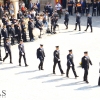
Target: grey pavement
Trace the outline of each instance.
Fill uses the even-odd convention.
[[[63,24],[63,18],[59,20],[60,24],[60,30],[59,32],[57,28],[57,34],[53,35],[43,35],[42,39],[39,39],[33,42],[29,42],[25,43],[25,48],[27,60],[27,62],[29,65],[29,67],[24,67],[23,58],[22,61],[22,67],[18,67],[18,59],[19,55],[18,50],[18,45],[12,46],[12,50],[13,64],[9,64],[9,59],[7,59],[4,63],[0,64],[0,91],[2,90],[6,90],[6,97],[2,98],[0,96],[0,100],[100,100],[100,94],[99,96],[100,88],[100,87],[96,86],[98,85],[99,70],[100,54],[100,35],[99,30],[100,32],[99,23],[99,17],[94,17],[93,20],[94,20],[93,25],[93,33],[90,33],[90,29],[86,32],[84,32],[85,27],[86,23],[86,18],[82,16],[82,30],[80,33],[77,29],[77,31],[73,31],[73,30],[75,26],[75,16],[70,18],[69,24],[69,28],[70,29],[66,30],[64,25]],[[79,76],[79,78],[75,79],[71,69],[70,72],[69,77],[69,79],[65,77],[67,75],[61,76],[61,75],[57,65],[56,70],[56,75],[52,75],[53,63],[53,52],[55,49],[56,44],[60,46],[61,62],[62,68],[66,73],[66,67],[67,69],[66,62],[67,62],[66,58],[69,49],[73,49],[75,66],[76,71]],[[90,66],[89,74],[88,78],[89,82],[89,84],[87,84],[83,82],[83,78],[84,70],[78,66],[80,62],[84,51],[88,51],[90,57],[93,64],[93,66]],[[44,48],[46,56],[45,58],[44,65],[44,71],[39,71],[38,69],[38,65],[39,61],[36,57],[36,50],[42,42],[43,45],[44,43]],[[2,48],[2,58],[3,56],[4,58],[5,54],[4,48]]]

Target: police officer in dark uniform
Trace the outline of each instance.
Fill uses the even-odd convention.
[[[69,13],[68,10],[66,10],[64,19],[64,23],[66,27],[67,30],[68,28],[69,17]]]
[[[99,77],[98,82],[98,86],[100,86],[100,68],[99,70]]]
[[[44,51],[43,46],[41,43],[40,46],[37,50],[37,57],[40,61],[39,67],[38,65],[39,70],[45,70],[43,68],[43,64],[45,55]]]
[[[92,16],[96,16],[96,14],[97,4],[94,0],[93,5],[92,12]]]
[[[9,39],[7,37],[6,42],[4,46],[6,55],[3,59],[3,63],[8,56],[9,54],[10,58],[10,62],[12,65],[12,60],[11,49],[11,45]]]
[[[21,61],[22,55],[24,60],[25,66],[26,68],[28,66],[26,62],[25,52],[24,47],[23,40],[20,40],[20,42],[18,46],[19,52],[19,66],[21,66]]]
[[[92,25],[92,18],[90,14],[88,14],[87,21],[87,27],[85,31],[87,31],[87,30],[90,25],[91,31],[92,32],[93,32]]]
[[[73,3],[74,5],[73,1],[71,1],[69,0],[68,3],[68,10],[69,14],[73,15]]]
[[[77,25],[79,25],[79,31],[81,31],[80,22],[81,17],[79,13],[77,11],[76,18],[75,29],[74,30],[78,29],[77,28]]]
[[[97,3],[97,16],[100,16],[100,1],[98,0]]]
[[[90,14],[90,3],[86,3],[86,17],[89,12]]]
[[[10,31],[11,35],[11,44],[14,45],[15,43],[15,31],[14,24],[12,24],[11,27]]]
[[[8,38],[8,34],[7,30],[6,25],[4,25],[2,31],[1,29],[1,33],[3,38],[4,45],[6,41],[6,38]]]
[[[69,50],[69,54],[67,56],[67,66],[66,77],[70,78],[69,77],[69,71],[71,67],[75,77],[76,79],[78,77],[76,73],[75,69],[74,65],[75,66],[73,61],[73,57],[72,50]]]
[[[89,64],[93,65],[92,64],[92,63],[88,55],[88,52],[84,52],[84,56],[82,58],[82,62],[81,60],[82,66],[83,69],[84,67],[84,74],[83,81],[86,81],[84,82],[89,83],[88,80],[87,76],[88,77]]]
[[[53,73],[54,74],[56,74],[55,71],[56,64],[58,64],[59,70],[60,68],[61,75],[65,74],[62,69],[61,67],[61,63],[60,56],[59,46],[56,46],[56,49],[53,54],[54,58]]]

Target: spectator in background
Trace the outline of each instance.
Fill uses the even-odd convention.
[[[33,6],[32,0],[30,0],[29,6],[29,10],[31,10]]]
[[[38,12],[39,14],[40,10],[40,4],[37,0],[36,6],[37,4]]]
[[[14,6],[12,2],[10,2],[9,9],[10,16],[11,15],[15,14],[14,13]]]

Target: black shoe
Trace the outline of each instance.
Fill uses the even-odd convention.
[[[10,64],[13,64],[11,61]]]
[[[54,71],[53,74],[56,74]]]
[[[91,33],[93,32],[92,30]]]
[[[1,59],[0,59],[1,62],[3,60]]]
[[[21,64],[18,65],[21,66]]]
[[[90,82],[86,81],[87,84]]]
[[[88,30],[83,30],[86,31]]]
[[[25,63],[25,67],[28,67],[27,63],[26,65]]]
[[[81,31],[80,29],[79,31]]]
[[[4,58],[3,61],[4,63]]]
[[[45,69],[40,69],[43,70]]]
[[[69,76],[65,76],[68,78],[69,78]]]
[[[78,79],[76,78],[80,76],[75,76],[75,79]]]
[[[75,28],[74,30],[76,30]]]

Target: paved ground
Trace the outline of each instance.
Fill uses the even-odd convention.
[[[60,32],[58,32],[58,34],[50,36],[44,35],[42,39],[36,40],[35,42],[31,42],[25,43],[27,62],[29,65],[29,67],[25,68],[23,63],[22,65],[24,66],[20,67],[18,65],[18,45],[13,46],[12,48],[13,62],[15,64],[9,64],[9,60],[8,59],[2,64],[0,64],[0,92],[1,94],[2,90],[6,90],[6,97],[2,98],[0,96],[0,100],[100,100],[100,94],[99,96],[100,87],[97,86],[98,82],[99,73],[98,73],[100,57],[100,45],[99,47],[100,41],[100,35],[99,31],[100,31],[99,27],[100,27],[99,21],[100,19],[99,17],[95,18],[93,18],[94,22],[93,23],[94,28],[93,29],[94,33],[89,33],[89,29],[87,33],[84,32],[84,31],[86,23],[86,18],[82,16],[82,22],[83,20],[82,26],[82,30],[81,32],[77,31],[73,31],[74,28],[75,18],[71,16],[69,30],[65,30],[65,26],[62,24],[64,20],[60,20]],[[52,75],[53,59],[53,52],[55,48],[56,44],[60,46],[61,60],[62,67],[65,73],[66,71],[66,56],[68,53],[68,49],[73,49],[74,56],[74,60],[77,74],[79,75],[79,79],[74,79],[74,77],[71,69],[70,72],[70,77],[68,80],[65,76],[61,76],[58,67],[56,67],[56,75]],[[87,50],[88,51],[91,59],[93,63],[93,66],[90,66],[89,75],[89,84],[82,82],[83,78],[83,75],[84,71],[80,68],[78,67],[81,60],[82,55],[83,57],[83,52]],[[46,56],[44,64],[44,71],[39,71],[37,67],[39,62],[37,58],[36,57],[36,50],[39,46],[40,43],[43,43]],[[2,47],[2,57],[4,57],[5,53],[4,54],[4,50]]]

